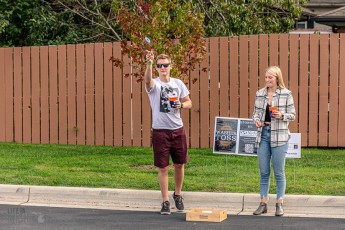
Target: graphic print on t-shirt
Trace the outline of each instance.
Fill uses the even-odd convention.
[[[167,87],[165,86],[161,86],[160,105],[160,112],[169,113],[175,113],[176,111],[175,109],[171,107],[169,100],[169,98],[173,97],[177,97],[178,99],[178,88]]]

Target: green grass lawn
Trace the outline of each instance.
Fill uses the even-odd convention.
[[[0,143],[0,184],[7,184],[88,187],[124,188],[135,189],[160,190],[157,179],[157,171],[153,166],[153,155],[152,148],[126,147],[83,146],[67,145],[39,145],[8,143]],[[212,149],[189,149],[190,161],[185,168],[185,174],[184,191],[204,191],[254,193],[259,193],[259,172],[256,157],[212,154]],[[335,195],[345,196],[345,149],[330,149],[302,148],[302,159],[287,159],[286,164],[287,187],[286,194]],[[169,190],[173,190],[173,170],[170,170]],[[275,193],[275,181],[271,177],[271,188],[270,193]]]

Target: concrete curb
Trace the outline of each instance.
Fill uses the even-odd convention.
[[[3,203],[14,203],[19,204],[23,203],[28,202],[29,194],[29,186],[8,185],[0,185],[0,202]]]
[[[122,210],[142,210],[159,211],[161,202],[161,198],[160,191],[120,189],[96,188],[60,187],[38,186],[6,185],[0,185],[0,203],[7,204],[34,206],[66,207],[83,208],[113,209]],[[229,214],[238,215],[252,215],[252,212],[257,208],[259,201],[259,195],[255,194],[229,193],[185,192],[183,194],[185,201],[186,209],[197,208],[212,208],[227,209]],[[284,207],[286,215],[297,216],[313,216],[328,217],[345,218],[345,196],[320,196],[298,195],[286,195]],[[275,209],[274,204],[275,196],[270,194],[269,213],[272,215]]]

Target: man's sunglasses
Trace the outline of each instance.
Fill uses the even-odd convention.
[[[163,64],[156,64],[157,69],[158,68],[162,68],[163,65],[165,68],[169,67],[170,63],[165,63]]]

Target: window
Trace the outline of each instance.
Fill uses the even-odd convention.
[[[306,29],[307,27],[307,21],[303,21],[301,22],[297,22],[297,28],[300,29]]]

